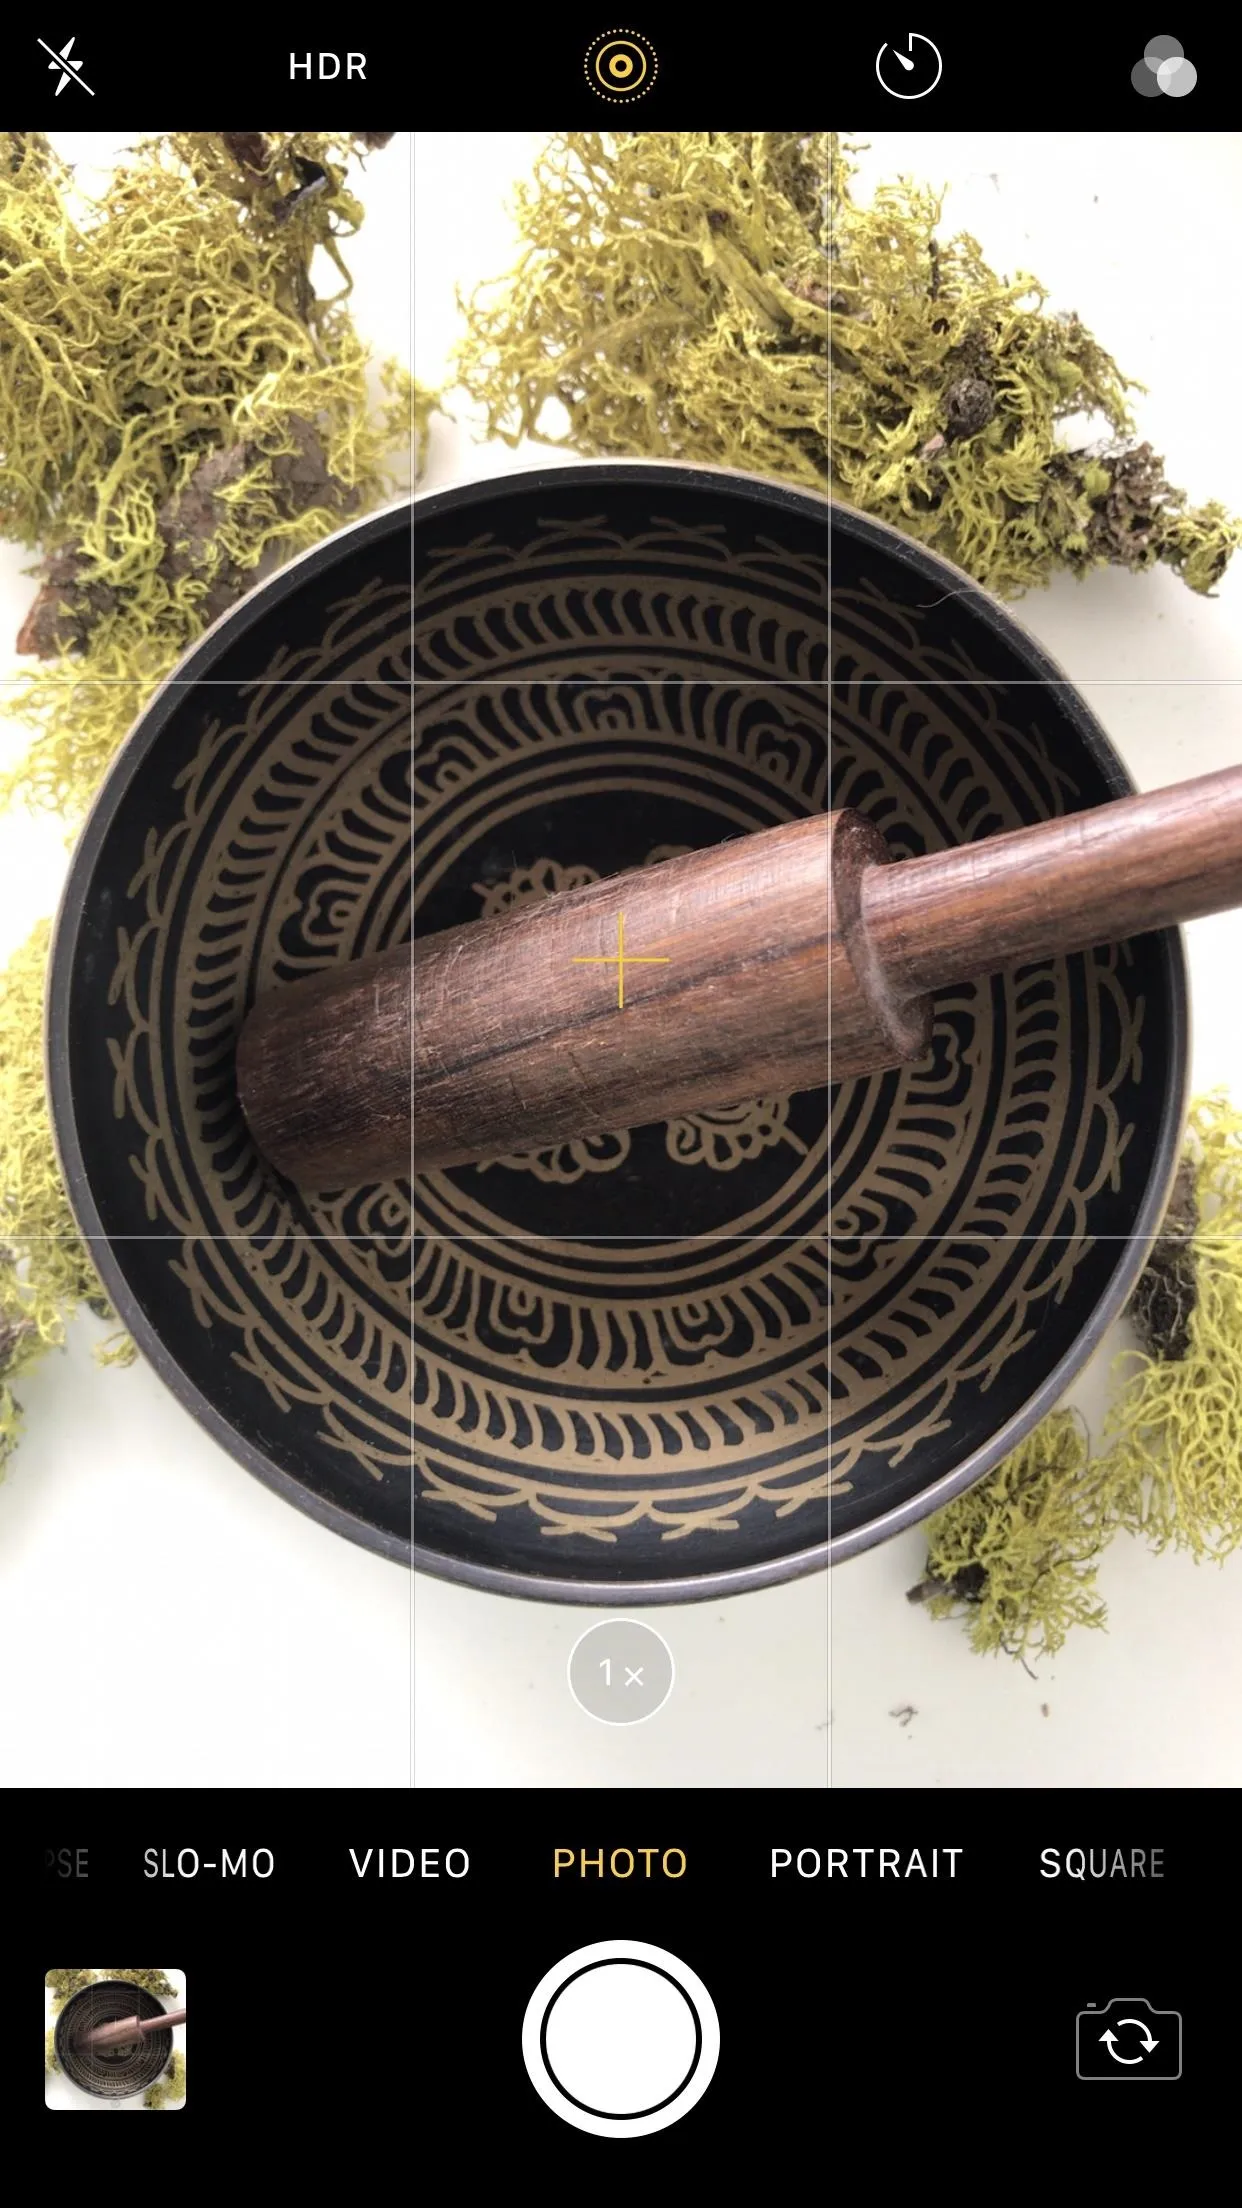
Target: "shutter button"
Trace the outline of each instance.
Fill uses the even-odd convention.
[[[542,1979],[528,2002],[522,2029],[523,2058],[532,2084],[547,2107],[576,2129],[606,2137],[638,2137],[669,2127],[695,2106],[710,2084],[719,2057],[719,2023],[713,2000],[700,1979],[681,1959],[662,1948],[630,1940],[611,1940],[584,1947],[562,1958]]]

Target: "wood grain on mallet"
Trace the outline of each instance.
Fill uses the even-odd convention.
[[[242,1029],[236,1058],[239,1097],[257,1146],[273,1165],[303,1187],[323,1190],[401,1175],[409,1171],[411,1048],[411,951],[408,943],[265,993],[257,1001]]]
[[[840,1080],[898,1065],[919,1053],[902,1042],[902,1022],[929,1017],[931,991],[1053,956],[1063,956],[1200,917],[1242,904],[1242,768],[1235,767],[952,849],[890,864],[865,864],[854,880],[852,950],[833,983],[833,1073]]]
[[[270,992],[257,1002],[243,1030],[238,1053],[239,1092],[256,1145],[280,1171],[311,1189],[484,1159],[675,1115],[828,1084],[827,817],[815,816],[548,898],[514,913],[416,939],[413,945]],[[624,1008],[618,1008],[617,937],[624,911]]]
[[[149,2019],[140,2019],[135,2016],[101,2025],[84,2034],[77,2044],[83,2047],[121,2046],[187,2022],[187,2009],[171,2010]]]
[[[258,1146],[280,1170],[312,1189],[493,1158],[693,1112],[806,1090],[917,1060],[929,1045],[934,990],[1029,961],[1082,950],[1242,903],[1242,768],[941,852],[893,863],[878,828],[853,810],[800,820],[549,898],[269,993],[252,1010],[239,1046],[239,1092]]]
[[[828,1084],[827,819],[819,816],[557,895],[511,914],[415,942],[412,1131],[416,1166],[445,1165],[543,1147],[594,1132],[642,1125],[665,1116]],[[619,913],[624,913],[624,1010],[618,1007],[617,939]]]

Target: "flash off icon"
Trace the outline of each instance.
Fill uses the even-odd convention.
[[[75,41],[76,34],[70,37],[58,52],[40,37],[35,41],[50,58],[49,69],[59,71],[59,79],[55,89],[55,96],[59,96],[70,82],[76,83],[93,98],[94,92],[82,75],[83,62],[81,58],[71,56]]]

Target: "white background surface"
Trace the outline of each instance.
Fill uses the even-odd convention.
[[[0,1490],[0,1783],[405,1786],[411,1778],[410,1653],[414,1640],[418,1784],[823,1786],[830,1744],[836,1785],[1234,1784],[1242,1774],[1242,1559],[1218,1572],[1114,1543],[1100,1577],[1112,1614],[1108,1634],[1079,1634],[1032,1682],[1017,1665],[974,1657],[955,1625],[934,1625],[903,1601],[923,1556],[913,1533],[832,1575],[831,1696],[827,1674],[829,1583],[822,1578],[723,1604],[649,1613],[675,1649],[677,1690],[660,1716],[637,1729],[600,1727],[573,1706],[563,1682],[569,1647],[592,1615],[480,1595],[409,1577],[314,1526],[243,1473],[193,1425],[145,1366],[119,1373],[94,1367],[90,1319],[20,1387],[29,1430]],[[1230,418],[1242,342],[1237,286],[1219,281],[1242,201],[1242,139],[1221,137],[1033,138],[889,134],[873,141],[868,178],[902,169],[952,183],[945,222],[972,230],[996,267],[1030,266],[1150,390],[1140,425],[1196,500],[1215,495],[1242,511],[1242,447]],[[1145,788],[1242,758],[1242,567],[1213,602],[1197,600],[1168,574],[1060,583],[1024,604],[1021,616],[1077,681]],[[440,384],[456,328],[454,288],[500,272],[512,255],[504,199],[529,168],[538,133],[417,139],[415,370]],[[366,229],[350,250],[358,323],[382,352],[408,345],[409,154],[398,142],[369,168]],[[1229,916],[1188,931],[1195,1004],[1195,1086],[1242,1088],[1242,919]],[[176,1656],[147,1673],[140,1707],[91,1692],[75,1649],[102,1594],[133,1589],[133,1636],[150,1616],[177,1628]],[[59,824],[0,818],[0,956],[53,906],[64,864]],[[468,408],[454,398],[455,425],[436,420],[426,487],[567,456],[473,445]],[[13,636],[34,591],[12,547],[0,547],[0,641]],[[1074,1395],[1096,1417],[1117,1339]],[[65,136],[72,158],[98,150]]]
[[[104,1331],[89,1315],[74,1324],[67,1350],[51,1355],[18,1385],[28,1429],[0,1484],[0,1783],[7,1785],[405,1785],[410,1777],[409,1574],[321,1530],[251,1478],[204,1435],[143,1363],[121,1372],[96,1366],[91,1347]],[[378,352],[408,358],[410,148],[402,138],[369,161],[364,188],[370,219],[349,248],[359,326]],[[22,940],[35,920],[54,911],[66,862],[61,822],[0,813],[0,959]],[[19,549],[0,543],[0,676],[17,666],[11,645],[36,588]],[[88,189],[99,189],[101,160],[146,134],[135,130],[107,140],[85,133],[58,133],[55,142]],[[111,1693],[82,1655],[102,1633],[106,1600],[110,1677],[123,1678],[127,1656],[142,1685]],[[167,1655],[153,1664],[137,1644],[153,1624],[166,1640]],[[22,748],[8,726],[0,734],[5,760]],[[132,1598],[128,1624],[117,1601]],[[323,288],[339,287],[329,266]]]
[[[920,1576],[925,1546],[916,1530],[840,1568],[832,1580],[832,1777],[837,1786],[1235,1785],[1242,1775],[1242,1554],[1218,1570],[1117,1539],[1104,1557],[1099,1584],[1110,1608],[1108,1632],[1078,1631],[1031,1679],[1013,1660],[973,1655],[957,1625],[932,1622],[903,1595]],[[1226,427],[1242,335],[1237,285],[1220,282],[1218,250],[1242,211],[1242,136],[928,135],[883,133],[862,160],[867,181],[906,170],[930,181],[951,181],[945,225],[973,232],[994,268],[1032,270],[1050,290],[1052,307],[1077,310],[1126,371],[1150,386],[1136,401],[1142,430],[1196,502],[1215,496],[1242,511],[1242,448]],[[1242,564],[1236,563],[1216,600],[1197,599],[1165,571],[1138,578],[1108,571],[1077,585],[1068,578],[1023,601],[1019,616],[1081,687],[1142,788],[1242,761]],[[1223,1084],[1242,1099],[1242,915],[1200,921],[1186,931],[1193,1000],[1195,1093]],[[1130,1337],[1117,1327],[1070,1397],[1096,1425],[1107,1400],[1109,1363]],[[888,1713],[912,1705],[918,1713],[903,1724]]]
[[[49,2109],[87,2111],[131,2111],[152,2112],[145,2109],[142,2092],[114,2102],[93,2096],[73,2084],[60,2069],[50,2072],[45,2071],[45,2104]],[[174,1990],[174,1997],[161,1996],[168,2010],[187,2006],[185,1972],[161,1966],[165,1978]],[[169,2113],[188,2105],[188,2088],[187,2023],[172,2027],[173,2050],[187,2057],[187,2100],[159,2112]],[[45,1985],[45,2031],[55,2025],[54,1994]]]

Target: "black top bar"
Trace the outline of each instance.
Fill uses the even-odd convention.
[[[1132,81],[1151,30],[1006,13],[991,21],[932,6],[912,32],[866,10],[863,21],[801,6],[736,13],[655,9],[540,11],[537,19],[489,10],[440,12],[424,49],[404,18],[358,10],[300,12],[295,6],[271,15],[224,13],[161,14],[143,31],[140,17],[76,16],[70,8],[14,14],[2,44],[6,126],[115,129],[143,116],[185,129],[228,121],[222,101],[262,104],[270,119],[360,126],[388,118],[408,127],[497,130],[517,126],[630,128],[801,122],[865,132],[882,129],[1217,130],[1239,127],[1237,40],[1224,11],[1212,23],[1173,14],[1170,26],[1196,76],[1180,71],[1142,96]],[[56,60],[75,29],[66,82]]]

